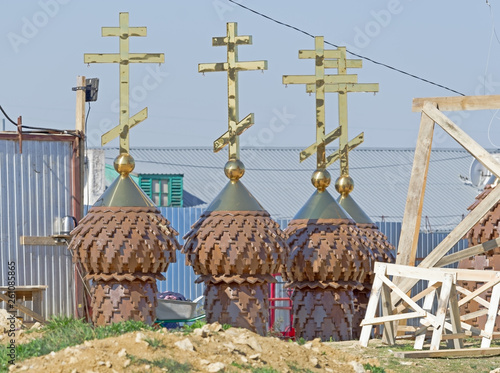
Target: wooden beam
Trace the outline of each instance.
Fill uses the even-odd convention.
[[[437,123],[445,131],[472,155],[482,164],[490,170],[495,176],[500,177],[500,163],[487,151],[475,141],[464,131],[454,123],[445,115],[429,103],[425,103],[424,106],[423,111]]]
[[[46,322],[46,321],[42,316],[26,307],[16,302],[15,304],[9,303],[9,298],[4,294],[0,293],[0,299],[4,301],[11,306],[38,321],[43,324],[47,323]]]
[[[20,236],[20,245],[31,246],[67,246],[67,242],[57,242],[54,237],[48,236]]]
[[[455,263],[463,259],[479,254],[485,253],[494,249],[500,246],[500,238],[496,238],[480,244],[471,247],[449,255],[445,256],[436,263],[434,267],[442,267],[450,264]]]
[[[434,121],[422,112],[420,126],[414,158],[404,215],[402,224],[401,233],[396,260],[396,264],[409,265],[414,266],[420,228],[421,217],[431,150],[434,127]]]
[[[464,218],[432,252],[428,254],[426,258],[420,263],[418,267],[427,268],[433,267],[471,228],[500,200],[500,188],[495,188]],[[405,292],[409,291],[418,281],[417,279],[403,279],[399,284],[399,288]],[[393,293],[392,297],[393,305],[401,298],[398,295]]]
[[[425,103],[428,102],[436,104],[441,111],[454,111],[475,110],[496,109],[500,108],[500,95],[485,95],[483,96],[468,96],[446,97],[414,98],[412,104],[412,111],[415,112],[421,111]]]
[[[493,356],[500,355],[500,346],[495,348],[476,348],[454,349],[447,350],[429,351],[407,351],[395,352],[393,356],[400,358],[430,358],[453,357],[459,357],[482,356]]]

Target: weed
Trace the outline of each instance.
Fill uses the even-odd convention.
[[[293,362],[292,363],[288,362],[287,364],[290,370],[295,373],[313,373],[312,371],[306,368],[301,368],[297,366],[297,363]]]
[[[183,330],[186,334],[190,333],[194,330],[202,327],[207,324],[205,320],[197,320],[190,325],[185,325],[183,326]]]
[[[148,365],[162,369],[166,369],[166,371],[177,372],[191,372],[192,368],[191,364],[187,363],[181,363],[171,359],[163,357],[163,358],[151,360],[139,358],[133,355],[128,355],[127,353],[127,357],[131,360],[131,364],[138,365]]]
[[[21,361],[28,358],[40,356],[48,354],[52,351],[56,352],[70,346],[74,346],[82,343],[87,340],[100,339],[120,335],[131,331],[142,330],[151,330],[151,327],[141,322],[130,321],[122,322],[106,326],[94,328],[89,324],[80,319],[76,319],[68,317],[55,317],[49,321],[47,325],[43,328],[43,333],[41,337],[33,340],[25,344],[16,345],[16,361]],[[9,360],[7,346],[0,346],[0,371],[7,369]]]
[[[303,345],[307,342],[306,341],[303,337],[301,337],[296,340],[296,341],[298,345]]]
[[[372,364],[366,363],[368,364],[363,364],[363,366],[365,370],[369,370],[372,373],[386,373],[385,369],[381,367],[375,366],[370,365]]]
[[[224,331],[227,330],[233,326],[229,324],[224,324],[223,323],[222,328]]]
[[[166,347],[161,340],[154,338],[146,338],[144,339],[148,344],[149,346],[155,349],[159,348],[163,348]]]

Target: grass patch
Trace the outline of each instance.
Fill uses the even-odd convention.
[[[385,369],[383,368],[378,366],[374,366],[368,363],[369,364],[363,364],[363,368],[366,370],[368,370],[372,373],[386,373]]]
[[[170,372],[191,372],[192,368],[191,364],[187,363],[180,363],[172,359],[167,358],[163,358],[151,360],[146,359],[138,358],[133,355],[127,355],[131,362],[131,364],[138,365],[149,365],[152,367],[156,367],[161,369],[165,369]]]
[[[247,371],[253,373],[279,373],[279,371],[274,369],[275,368],[267,367],[252,367],[251,365],[247,364],[243,365],[236,362],[232,362],[231,365],[239,369]]]
[[[295,373],[313,373],[312,371],[306,368],[301,368],[297,366],[297,363],[293,362],[292,363],[288,362],[287,364],[290,370]]]
[[[66,317],[56,317],[51,320],[40,331],[42,334],[40,338],[31,341],[25,344],[20,344],[16,346],[16,362],[35,357],[46,355],[53,351],[55,352],[63,349],[67,347],[78,345],[88,340],[99,339],[121,335],[130,332],[140,330],[152,330],[151,327],[141,322],[129,321],[122,322],[106,326],[95,328],[82,320]],[[0,346],[0,371],[7,371],[9,359],[7,346]]]
[[[206,321],[202,320],[197,320],[190,325],[184,325],[183,328],[184,332],[187,334],[191,333],[194,330],[202,327],[207,324]]]
[[[150,347],[154,348],[154,349],[166,347],[161,340],[154,338],[145,338],[144,341],[146,341]]]
[[[297,344],[299,345],[303,345],[307,342],[306,341],[303,337],[299,337],[301,338],[296,339]]]

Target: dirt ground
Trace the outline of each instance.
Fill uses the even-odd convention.
[[[301,345],[294,342],[286,341],[273,337],[262,337],[244,329],[230,328],[224,331],[218,323],[207,325],[188,334],[166,330],[133,332],[118,337],[92,341],[44,356],[23,361],[10,367],[10,371],[55,372],[87,373],[94,372],[173,372],[180,371],[203,372],[248,372],[257,371],[266,372],[265,368],[272,368],[279,372],[364,372],[362,364],[369,363],[375,366],[379,361],[375,358],[364,358],[355,352],[358,344],[353,342],[336,348],[334,343],[321,343],[318,339]],[[182,365],[175,365],[167,359],[190,364],[191,370],[183,369]]]

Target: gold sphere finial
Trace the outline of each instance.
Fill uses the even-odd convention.
[[[229,160],[225,165],[224,170],[225,174],[232,182],[236,182],[237,181],[244,175],[245,171],[245,167],[243,163],[239,160]]]
[[[342,176],[337,179],[335,183],[335,189],[344,197],[346,197],[354,188],[354,182],[352,178],[350,176],[346,175],[347,176]]]
[[[135,166],[135,161],[133,157],[129,154],[127,153],[123,153],[114,159],[114,167],[117,172],[122,176],[125,177],[127,176],[134,170]]]
[[[323,192],[330,185],[331,181],[331,176],[329,172],[325,169],[317,169],[313,174],[311,178],[311,181],[313,185],[319,192]]]

